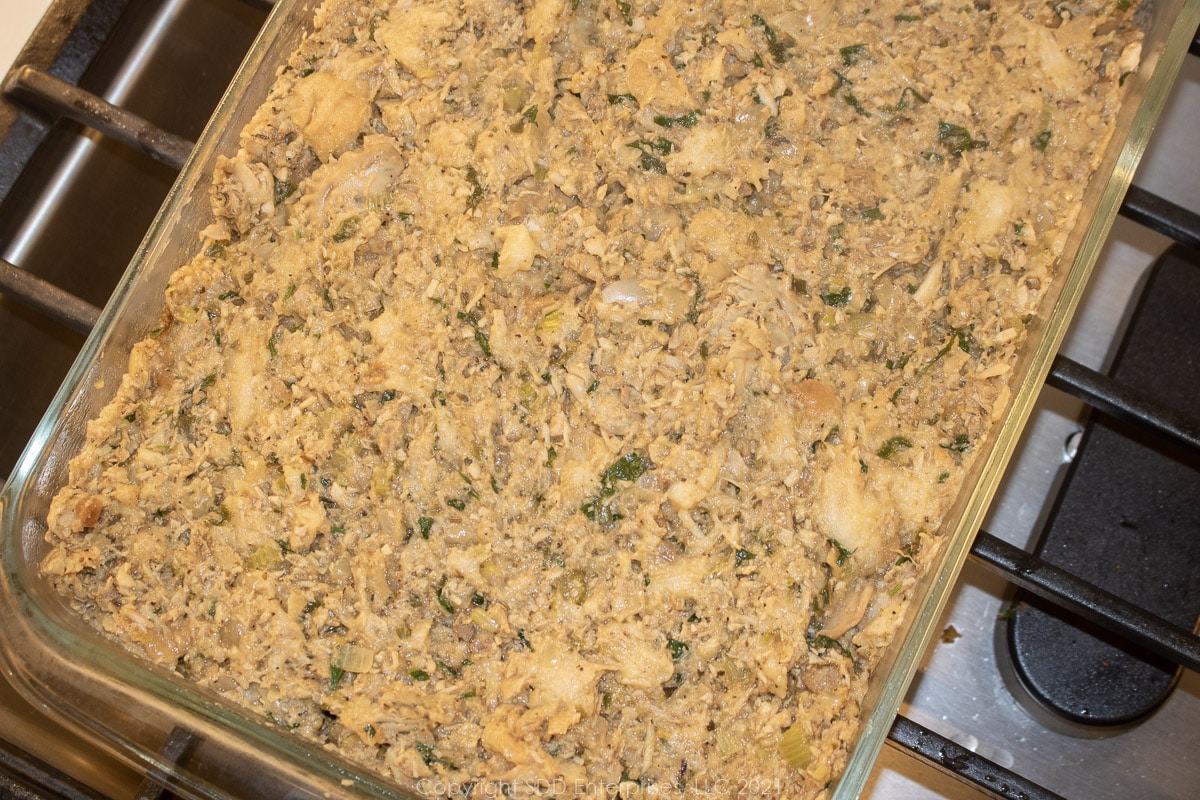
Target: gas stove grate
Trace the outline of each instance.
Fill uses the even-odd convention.
[[[13,69],[2,91],[20,109],[14,117],[0,117],[0,203],[52,125],[64,117],[112,137],[178,169],[186,159],[192,143],[106,101],[75,85],[131,0],[58,0],[63,26],[39,32],[42,37],[24,52],[27,62]],[[971,549],[971,558],[1017,587],[1029,590],[1190,670],[1200,671],[1200,637],[982,530]],[[1056,357],[1047,382],[1093,407],[1147,428],[1192,450],[1200,450],[1200,426],[1196,419],[1063,356]],[[889,741],[921,762],[1002,800],[1063,800],[1057,794],[901,715],[890,730]],[[96,306],[0,259],[0,292],[71,329],[86,334],[94,325],[101,311]],[[0,798],[92,798],[98,795],[14,746],[0,741]],[[1200,247],[1200,215],[1135,186],[1130,188],[1120,214],[1184,245]],[[168,797],[148,778],[140,797]],[[274,0],[239,0],[252,8],[269,9]],[[178,740],[164,744],[164,755],[180,749]],[[1200,32],[1189,51],[1200,56]]]
[[[971,550],[971,558],[1013,585],[1054,603],[1051,609],[1062,609],[1151,653],[1189,670],[1200,671],[1200,639],[1190,631],[995,536],[981,530]],[[1145,401],[1140,392],[1060,357],[1056,362],[1048,383],[1103,411],[1109,411],[1153,434],[1152,443],[1160,441],[1172,452],[1191,459],[1179,467],[1186,472],[1199,450],[1196,419],[1155,401]],[[1047,798],[1056,796],[1013,779],[1011,773],[932,732],[900,718],[891,732],[890,740],[923,761],[959,779],[976,784],[990,796],[1002,798]],[[1194,253],[1183,251],[1181,271],[1200,267]],[[1038,649],[1038,667],[1059,654],[1045,655]],[[1194,624],[1195,609],[1184,609],[1189,624]],[[1194,536],[1195,530],[1183,530],[1179,536]]]

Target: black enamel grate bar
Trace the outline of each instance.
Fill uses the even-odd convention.
[[[1179,243],[1192,247],[1200,247],[1200,215],[1150,192],[1144,190],[1136,186],[1130,186],[1119,212],[1124,216],[1170,238]]]
[[[185,765],[191,757],[200,741],[194,733],[180,727],[174,727],[161,752],[162,757],[173,764],[181,766]],[[174,800],[175,796],[168,787],[171,781],[168,777],[152,771],[145,780],[135,800]]]
[[[1152,395],[1127,384],[1122,383],[1060,355],[1055,358],[1047,381],[1049,385],[1068,393],[1097,409],[1123,420],[1134,423],[1195,450],[1200,450],[1200,423],[1197,419],[1155,399]]]
[[[1187,637],[1200,615],[1200,472],[1200,451],[1181,438],[1163,436],[1161,420],[1131,422],[1095,409],[1086,416],[1071,459],[1033,546],[1033,554],[1179,628],[1174,654],[1147,641],[1153,619],[1137,620],[1093,590],[1067,598],[1077,604],[1048,604],[1039,593],[1018,590],[1012,610],[1000,623],[1005,645],[1000,651],[1001,673],[1018,701],[1052,728],[1081,735],[1109,735],[1146,721],[1171,695],[1181,673],[1180,664],[1197,671],[1197,658],[1179,658],[1181,650],[1200,651]],[[1200,389],[1200,335],[1191,318],[1200,297],[1200,253],[1178,245],[1159,259],[1145,275],[1110,370],[1114,388],[1131,387],[1165,405],[1191,415]],[[1135,629],[1131,638],[1105,622],[1122,612]]]
[[[104,800],[103,796],[51,767],[23,750],[0,739],[0,799],[9,800]]]
[[[77,83],[109,37],[130,0],[56,0],[51,10],[19,56],[20,62],[45,71],[64,81]],[[18,108],[0,103],[0,204],[7,197],[18,176],[44,141],[50,126],[46,120],[37,116],[19,113]]]
[[[118,141],[137,148],[154,158],[176,169],[181,169],[194,146],[191,141],[162,129],[142,118],[114,105],[95,95],[28,64],[12,71],[4,86],[4,94],[37,105],[87,126]]]
[[[917,723],[903,716],[897,716],[889,735],[889,743],[906,751],[921,762],[974,788],[997,800],[1065,800],[1061,796],[1020,775],[985,758]]]
[[[139,116],[112,104],[50,73],[27,64],[12,70],[4,82],[3,95],[9,99],[40,108],[82,124],[104,135],[137,149],[177,170],[181,168],[194,147],[191,141],[162,129]],[[0,259],[0,292],[29,306],[77,332],[88,334],[98,318],[99,308]]]
[[[100,314],[100,309],[67,292],[0,259],[0,293],[18,300],[50,318],[80,333],[87,334],[94,326]]]
[[[1200,637],[992,535],[981,531],[977,536],[971,552],[972,558],[1008,581],[1195,672],[1200,670]],[[1046,382],[1104,412],[1194,451],[1200,443],[1200,426],[1195,418],[1133,388],[1059,355]],[[1059,796],[1004,769],[904,717],[898,715],[889,734],[889,741],[923,762],[994,797],[1006,800],[1048,800]],[[1189,247],[1200,245],[1200,216],[1136,186],[1130,188],[1120,212],[1126,217]],[[1189,50],[1194,55],[1200,55],[1200,32]]]
[[[1191,670],[1200,672],[1200,637],[1134,605],[982,530],[977,536],[971,554],[974,560],[1012,583],[1073,611],[1082,617],[1109,629]]]

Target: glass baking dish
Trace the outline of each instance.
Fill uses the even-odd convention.
[[[209,224],[208,188],[216,157],[236,152],[238,133],[268,93],[278,68],[297,47],[319,0],[281,0],[272,13],[66,379],[0,495],[0,619],[0,660],[10,680],[27,698],[110,753],[187,797],[409,797],[405,792],[189,684],[174,674],[137,661],[83,624],[37,573],[44,550],[45,519],[51,498],[66,479],[67,465],[83,444],[87,421],[99,413],[120,383],[131,347],[158,325],[167,278],[178,265],[192,258],[201,230]],[[907,617],[875,675],[861,713],[859,737],[845,770],[830,791],[834,800],[850,800],[860,794],[923,652],[937,626],[945,602],[1047,372],[1200,19],[1200,0],[1149,0],[1140,18],[1146,33],[1141,70],[1128,78],[1126,101],[1065,253],[1063,272],[1015,370],[1010,405],[995,426],[943,528],[944,547],[910,604]]]

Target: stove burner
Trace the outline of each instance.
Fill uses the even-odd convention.
[[[1200,614],[1200,586],[1194,578],[1200,568],[1200,453],[1097,411],[1085,430],[1080,446],[1036,552],[1040,557],[1186,629],[1193,629]],[[1088,736],[1107,735],[1143,721],[1169,696],[1181,672],[1173,662],[1147,653],[1045,601],[1020,591],[1016,609],[1002,631],[1006,641],[1000,660],[1016,696],[1038,719],[1062,732]],[[1200,390],[1200,334],[1190,317],[1200,298],[1200,254],[1179,247],[1160,260],[1150,274],[1114,368],[1113,377],[1179,409],[1192,409]]]

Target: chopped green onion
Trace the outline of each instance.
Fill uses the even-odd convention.
[[[813,760],[813,754],[808,733],[802,722],[798,721],[784,732],[779,744],[779,750],[784,760],[791,769],[802,770],[808,768]]]
[[[445,596],[443,592],[447,580],[444,575],[435,590],[435,595],[439,604],[448,614],[455,614],[455,608]]]
[[[357,233],[359,225],[359,218],[356,216],[351,216],[342,221],[338,228],[332,236],[333,241],[339,243],[345,242],[351,238]]]

